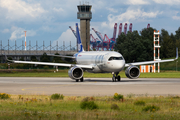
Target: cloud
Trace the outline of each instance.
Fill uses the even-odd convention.
[[[3,0],[0,0],[0,7],[5,9],[6,11],[6,19],[11,20],[21,21],[26,20],[36,19],[42,16],[40,15],[46,12],[45,11],[41,6],[39,3],[34,4],[30,4],[25,2],[21,0],[5,0],[7,1]]]
[[[161,4],[173,5],[177,5],[180,4],[180,0],[152,0],[156,3]]]
[[[175,11],[174,13],[175,15],[171,17],[175,20],[180,20],[180,16],[178,15],[180,15],[179,11]]]
[[[108,10],[113,13],[117,13],[119,11],[113,8],[108,8],[110,7],[106,8]]]
[[[1,32],[3,33],[7,33],[11,30],[8,29],[5,29]]]
[[[138,5],[151,4],[146,0],[147,1],[143,0],[126,0],[128,1],[124,3],[127,4],[134,5]]]
[[[60,8],[59,9],[57,8],[53,8],[54,11],[59,12],[64,12],[64,9]]]
[[[25,29],[22,28],[14,27],[13,25],[12,29],[15,29],[11,34],[11,36],[10,39],[11,41],[16,40],[25,37],[25,33],[24,33]],[[26,36],[35,36],[36,35],[36,32],[32,30],[26,30],[27,31]],[[15,28],[16,28],[16,29]]]
[[[70,46],[70,41],[71,43],[71,47],[76,47],[76,42],[77,44],[76,40],[77,42],[76,38],[70,29],[68,29],[64,32],[63,32],[59,38],[53,42],[52,46],[53,44],[53,46],[57,44],[57,40],[58,42],[58,46],[63,46],[63,44],[64,42],[66,47],[69,46]]]
[[[158,11],[152,12],[144,12],[144,10],[138,9],[127,9],[127,11],[119,15],[115,15],[111,14],[108,15],[108,22],[102,22],[101,26],[104,27],[108,27],[113,28],[115,22],[116,23],[120,23],[120,22],[122,23],[127,22],[127,23],[137,20],[146,20],[148,17],[148,19],[151,18],[155,18],[158,14],[162,14],[163,13]]]
[[[172,18],[175,20],[180,20],[180,16],[173,16]]]

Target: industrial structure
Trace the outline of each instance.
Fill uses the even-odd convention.
[[[92,13],[91,10],[92,6],[91,5],[87,5],[83,4],[84,5],[78,5],[77,8],[78,6],[77,18],[80,19],[80,34],[82,42],[82,44],[85,50],[88,51],[90,44],[90,21],[92,17]]]
[[[76,47],[77,46],[72,46],[70,41],[70,43],[69,46],[66,46],[64,41],[62,45],[63,46],[58,46],[58,42],[57,40],[56,45],[53,46],[50,40],[50,44],[46,46],[44,40],[42,45],[39,46],[37,40],[36,43],[37,44],[33,45],[32,46],[31,41],[29,41],[29,43],[26,48],[26,50],[25,51],[24,41],[22,41],[22,45],[17,46],[16,41],[15,41],[14,45],[10,45],[8,39],[8,43],[7,45],[3,45],[2,40],[0,42],[0,63],[4,63],[5,62],[5,58],[4,54],[5,54],[9,57],[10,57],[15,60],[18,60],[22,58],[25,60],[26,60],[30,61],[31,56],[35,56],[36,58],[36,59],[40,60],[40,55],[41,57],[44,53],[49,54],[53,54],[57,53],[63,55],[73,55],[77,52]]]
[[[26,32],[28,31],[24,31],[25,33],[25,52],[26,50]]]
[[[158,60],[162,60],[160,58],[160,49],[159,40],[159,36],[160,34],[158,29],[158,32],[154,31],[154,61]],[[158,74],[160,71],[160,63],[158,63]],[[156,65],[154,62],[154,74],[156,71]],[[157,52],[159,54],[156,54],[156,50]]]
[[[104,34],[104,36],[98,31],[95,30],[95,28],[92,28],[92,29],[96,34],[98,38],[95,38],[91,33],[90,36],[90,45],[89,45],[91,49],[96,50],[113,50],[116,42],[117,25],[117,23],[115,23],[113,32],[113,36],[114,37],[110,38],[106,35],[108,34]],[[118,36],[120,36],[122,32],[123,26],[122,22],[121,24],[120,22],[119,27]],[[124,31],[123,31],[126,36],[127,32],[128,25],[126,22],[124,26]],[[131,23],[130,22],[129,28],[129,32],[132,32],[132,28],[133,24]],[[72,29],[72,28],[70,25],[69,27],[73,33],[76,38],[76,31]],[[147,30],[150,26],[150,25],[149,23],[147,26]]]
[[[159,60],[157,61],[161,60],[160,57],[160,47],[161,47],[159,43],[159,35],[160,35],[159,31],[155,32],[157,31],[154,31],[154,40],[153,38],[154,44],[154,61]],[[140,68],[140,72],[144,72],[142,73],[147,72],[154,72],[155,74],[156,70],[156,65],[154,62],[154,65],[141,65]],[[158,63],[158,74],[160,71],[160,63]],[[147,28],[151,27],[150,26],[150,24],[148,24]]]

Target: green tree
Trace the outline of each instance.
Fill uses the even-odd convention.
[[[176,47],[175,42],[175,38],[173,34],[169,35],[168,31],[167,31],[164,29],[161,30],[160,41],[160,46],[161,44],[160,53],[160,58],[165,58],[174,57],[175,55],[175,45]]]
[[[152,39],[151,41],[147,38],[149,37],[144,37],[143,35],[143,37],[138,34],[138,31],[133,31],[132,33],[130,32],[129,31],[127,35],[126,35],[123,33],[118,37],[116,41],[115,50],[121,53],[124,57],[126,61],[126,62],[130,63],[128,62],[136,62],[141,61],[152,60],[153,56],[153,46],[151,45],[152,43]],[[143,33],[144,35],[146,34],[144,33]]]
[[[37,61],[36,56],[31,56],[31,61]]]
[[[62,63],[63,62],[61,58],[62,57],[53,57],[53,62],[58,63]],[[55,55],[61,55],[59,53],[55,53]]]
[[[22,57],[18,60],[23,61],[24,61],[24,57]]]
[[[48,54],[44,53],[43,54],[40,58],[40,61],[43,62],[50,62],[50,57],[46,55]]]
[[[154,37],[153,39],[154,35],[153,37],[154,33],[154,29],[155,31],[157,30],[151,27],[147,29],[147,28],[142,29],[142,31],[140,31],[142,39],[149,39],[152,43],[153,45],[153,41]]]
[[[176,32],[175,38],[176,40],[180,40],[180,28],[179,26],[178,30],[174,31]]]
[[[177,48],[178,46],[178,50],[179,52],[178,52],[180,56],[180,28],[180,26],[176,32],[175,30],[176,34],[175,37],[176,41],[175,45],[176,45]]]

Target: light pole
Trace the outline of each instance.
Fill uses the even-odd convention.
[[[176,61],[176,72],[177,70],[177,65],[178,61]]]

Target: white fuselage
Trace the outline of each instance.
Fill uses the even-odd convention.
[[[93,69],[91,70],[87,70],[88,72],[95,73],[106,73],[110,72],[110,73],[114,72],[117,73],[124,69],[125,65],[125,61],[123,57],[120,53],[112,51],[90,51],[88,52],[81,52],[77,54],[75,54],[77,64],[86,65],[93,65]]]

